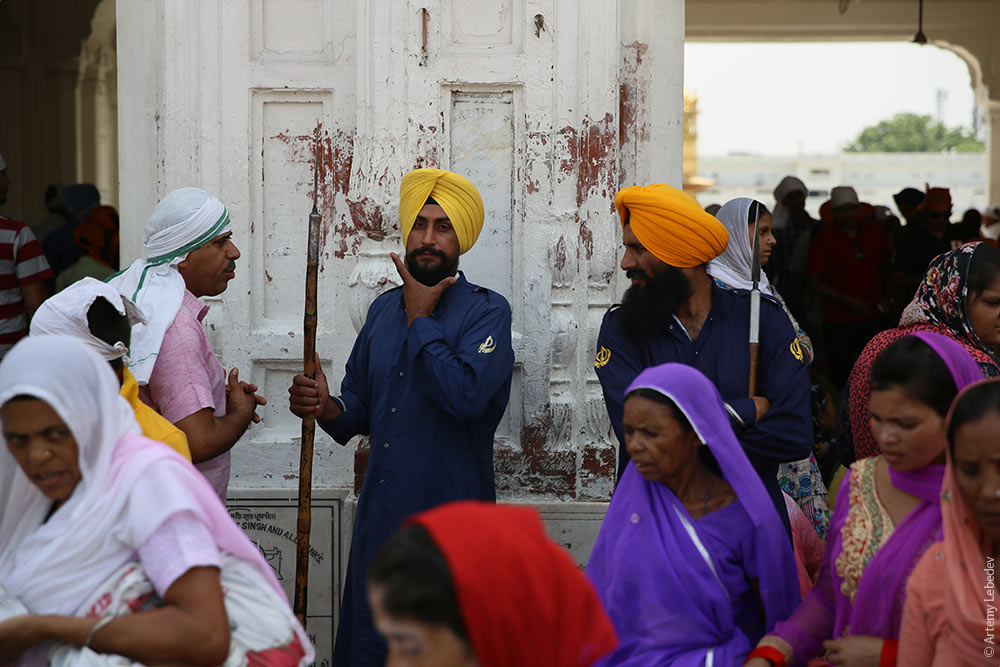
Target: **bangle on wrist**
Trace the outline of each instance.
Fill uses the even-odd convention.
[[[897,664],[898,640],[892,639],[884,639],[879,662],[879,667],[893,667]]]
[[[772,646],[758,646],[752,652],[751,650],[743,664],[745,664],[754,658],[761,658],[770,662],[777,667],[785,667],[786,663],[785,655],[778,649]]]
[[[89,632],[82,646],[84,648],[89,648],[91,642],[98,631],[102,628],[110,623],[114,618],[110,616],[106,616],[98,620]]]

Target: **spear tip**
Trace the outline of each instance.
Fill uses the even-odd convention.
[[[313,201],[313,206],[312,213],[317,213],[318,187],[319,160],[321,149],[321,144],[318,130],[319,124],[317,121],[317,129],[314,135],[314,178]]]

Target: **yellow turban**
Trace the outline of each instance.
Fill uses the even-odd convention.
[[[646,250],[665,263],[678,268],[687,268],[699,266],[721,254],[726,249],[729,240],[727,231],[721,222],[703,210],[694,198],[680,190],[664,184],[634,186],[620,190],[615,197],[615,204],[623,227],[628,224],[638,240]]]
[[[404,176],[401,183],[399,208],[402,239],[405,246],[416,217],[428,198],[432,196],[448,216],[457,235],[460,247],[460,254],[465,254],[476,242],[484,224],[484,207],[480,194],[472,183],[461,175],[445,170],[429,168],[412,170]]]

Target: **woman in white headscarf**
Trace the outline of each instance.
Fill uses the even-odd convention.
[[[752,288],[751,272],[754,222],[756,221],[760,238],[760,261],[762,269],[768,263],[777,242],[773,234],[773,217],[761,202],[748,198],[736,198],[721,207],[716,216],[726,228],[730,241],[725,251],[709,263],[708,272],[722,288],[748,290]],[[770,296],[784,309],[790,320],[807,363],[811,363],[813,359],[813,348],[809,337],[789,311],[781,296],[769,281],[763,270],[760,275],[759,288],[763,294]]]
[[[84,343],[66,336],[32,336],[19,342],[0,364],[0,417],[5,445],[0,451],[0,664],[39,665],[185,664],[202,665],[307,665],[313,658],[312,648],[271,570],[254,545],[233,522],[216,494],[193,466],[174,451],[142,436],[130,406],[119,394],[118,382],[109,365]]]
[[[763,203],[749,198],[736,198],[721,207],[716,216],[729,232],[729,244],[722,254],[709,262],[708,272],[718,286],[729,289],[748,290],[752,288],[751,272],[753,245],[754,222],[757,221],[757,231],[760,238],[760,261],[762,268],[769,261],[776,243],[772,230],[772,216]],[[800,506],[819,536],[824,538],[829,520],[829,505],[822,476],[814,457],[780,465],[778,477],[783,490]],[[777,302],[785,311],[794,330],[805,362],[812,363],[813,347],[809,337],[789,311],[780,295],[762,270],[758,286],[762,293]]]

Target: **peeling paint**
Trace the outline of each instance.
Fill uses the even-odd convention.
[[[560,237],[553,250],[553,260],[554,266],[557,272],[562,272],[565,267],[567,258],[566,253],[566,244],[565,237],[561,236]]]
[[[511,496],[523,495],[527,489],[532,494],[541,494],[567,499],[576,497],[576,453],[571,449],[558,449],[550,446],[549,435],[552,424],[551,416],[547,416],[522,429],[520,451],[501,445],[495,447],[494,455],[497,491],[501,494]]]
[[[359,495],[363,486],[370,456],[370,450],[368,447],[359,445],[359,448],[355,451],[354,458],[354,493]]]
[[[351,217],[357,229],[364,232],[371,240],[381,241],[388,235],[385,228],[381,205],[366,197],[356,201],[347,201]]]
[[[628,183],[629,168],[635,164],[638,146],[649,142],[647,94],[651,79],[648,63],[643,63],[643,57],[649,46],[637,41],[630,44],[623,45],[619,92],[619,139],[621,152],[619,180],[623,183]]]
[[[311,134],[294,135],[287,131],[273,135],[271,139],[282,142],[291,149],[293,161],[308,166],[310,177],[315,159],[315,137],[320,136],[321,153],[319,163],[319,203],[323,220],[321,241],[325,245],[332,229],[336,237],[334,255],[340,259],[349,253],[356,253],[363,239],[364,229],[356,226],[352,215],[336,209],[337,195],[346,196],[349,189],[353,161],[354,133],[337,130],[331,132],[318,123]],[[297,187],[311,202],[313,182],[311,177],[305,182],[298,183]]]
[[[614,446],[606,445],[588,445],[583,448],[579,473],[580,488],[579,499],[591,501],[608,501],[614,488],[616,465],[616,454]]]
[[[593,235],[585,221],[579,221],[579,231],[581,246],[585,254],[586,259],[589,260],[593,257]]]
[[[579,137],[578,148],[577,205],[581,206],[589,197],[594,196],[613,200],[617,179],[615,160],[618,146],[617,130],[613,113],[607,112],[602,120],[594,121],[585,117]]]

